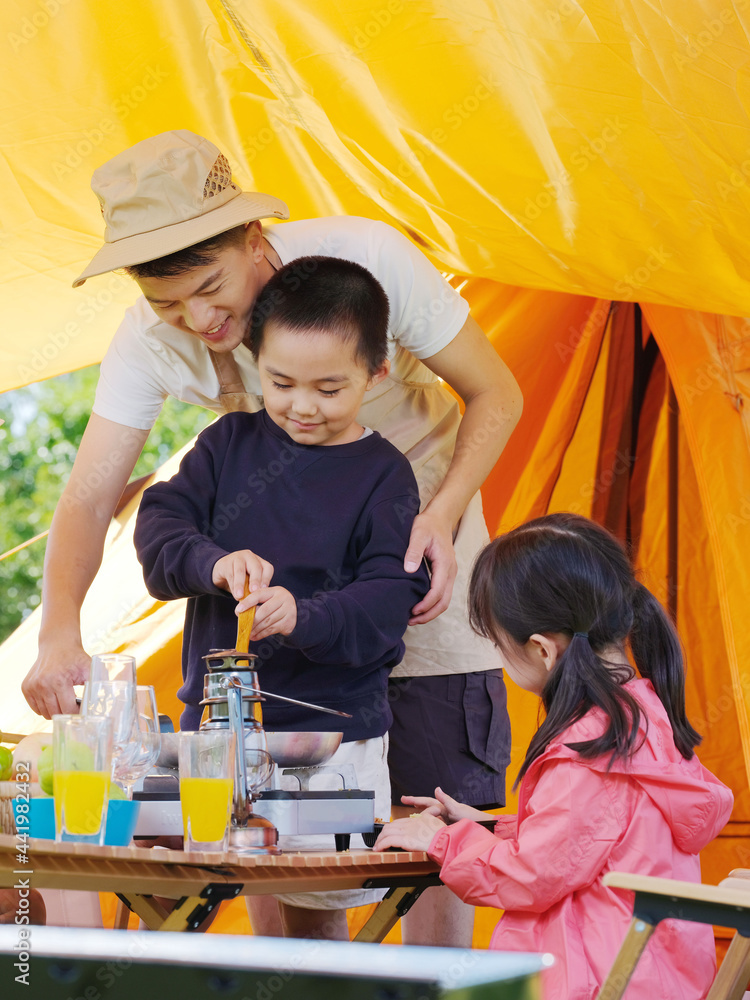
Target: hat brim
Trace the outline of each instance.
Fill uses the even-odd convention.
[[[127,237],[112,243],[105,243],[86,268],[73,283],[74,288],[81,286],[88,278],[120,268],[155,260],[196,244],[242,224],[265,218],[275,217],[281,219],[289,219],[289,210],[286,204],[278,198],[266,194],[242,192],[223,205],[198,217],[148,232]]]

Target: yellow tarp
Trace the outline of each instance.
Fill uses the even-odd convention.
[[[4,327],[0,355],[0,390],[99,360],[132,287],[124,278],[108,275],[74,292],[68,285],[101,239],[100,217],[88,184],[93,168],[129,144],[170,127],[190,128],[215,140],[228,153],[240,183],[283,196],[294,218],[345,213],[384,218],[408,231],[444,269],[515,285],[735,314],[750,311],[746,227],[750,203],[750,142],[747,125],[749,4],[643,0],[531,0],[521,4],[466,0],[341,0],[130,0],[7,0],[0,15],[4,52],[0,118]]]
[[[211,138],[228,154],[240,184],[279,195],[289,203],[292,219],[346,213],[384,219],[409,234],[442,270],[455,274],[478,319],[523,386],[525,415],[484,493],[493,532],[550,509],[576,509],[633,534],[645,581],[667,599],[667,375],[680,405],[677,612],[689,659],[689,709],[706,737],[701,756],[737,793],[734,833],[750,822],[749,771],[750,639],[746,607],[750,585],[750,470],[746,400],[750,352],[747,228],[750,211],[750,133],[747,116],[750,3],[705,4],[691,0],[537,0],[502,4],[479,0],[252,0],[131,0],[7,0],[0,13],[4,52],[0,129],[0,303],[0,391],[99,361],[134,287],[120,275],[103,275],[76,292],[68,286],[101,241],[101,221],[88,181],[96,166],[131,143],[168,128],[190,128]],[[179,606],[158,607],[143,593],[125,525],[113,527],[112,546],[86,610],[87,642],[137,650],[143,676],[160,680],[163,705],[173,696],[179,653]],[[17,684],[33,658],[34,617],[0,651],[4,695],[0,728],[29,728]],[[535,705],[512,693],[515,767],[534,724]],[[704,872],[707,878],[750,860],[741,840],[726,840]],[[649,356],[651,378],[643,381],[636,463],[630,477],[634,377]],[[635,301],[643,306],[642,340],[635,341]]]

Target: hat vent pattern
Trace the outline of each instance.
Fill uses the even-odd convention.
[[[220,193],[229,187],[236,187],[232,182],[232,175],[229,163],[224,155],[221,153],[214,163],[206,179],[203,194],[205,200]]]

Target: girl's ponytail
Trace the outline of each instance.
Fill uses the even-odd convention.
[[[683,757],[689,760],[693,755],[694,747],[701,743],[701,736],[689,723],[685,710],[684,671],[682,649],[674,627],[660,604],[647,588],[636,582],[632,602],[634,619],[629,638],[633,657],[642,677],[650,680],[667,713],[673,730],[675,745]]]
[[[518,778],[551,742],[594,707],[601,709],[607,725],[597,739],[569,745],[585,758],[610,754],[610,764],[633,753],[647,720],[625,685],[633,670],[622,654],[628,641],[641,676],[651,682],[666,711],[673,730],[675,747],[688,760],[701,738],[686,719],[683,660],[679,639],[670,621],[653,595],[634,578],[632,566],[623,547],[608,531],[583,516],[558,512],[528,522],[491,542],[478,557],[472,573],[469,592],[470,622],[475,631],[493,641],[502,651],[515,656],[533,634],[570,636],[570,641],[548,677],[541,695],[546,715],[531,743]],[[615,662],[607,661],[613,650],[619,651]]]
[[[567,745],[587,760],[610,754],[609,767],[618,759],[626,759],[635,749],[642,714],[638,703],[623,686],[623,681],[633,674],[629,666],[610,665],[604,670],[601,658],[594,652],[587,633],[576,632],[549,678],[541,694],[546,717],[533,737],[515,783],[517,785],[535,759],[542,754],[548,745],[593,707],[601,709],[607,720],[607,726],[600,736],[594,739]]]

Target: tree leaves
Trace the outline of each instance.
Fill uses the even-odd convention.
[[[79,442],[86,426],[93,402],[98,376],[97,365],[0,395],[0,535],[0,555],[49,528],[56,504],[71,470]],[[4,640],[40,602],[42,570],[46,539],[41,539],[0,562],[0,641]],[[134,478],[152,472],[213,419],[213,412],[169,398],[151,434],[133,473]]]

